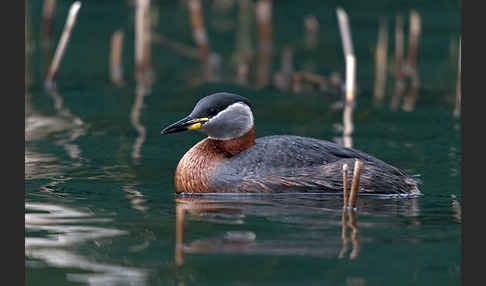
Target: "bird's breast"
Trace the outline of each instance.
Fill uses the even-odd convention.
[[[214,170],[227,155],[224,151],[223,152],[213,140],[206,138],[198,143],[189,150],[186,153],[179,162],[175,174],[175,187],[177,193],[199,193],[218,192],[210,182],[211,174],[212,176]]]

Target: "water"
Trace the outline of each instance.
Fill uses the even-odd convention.
[[[273,28],[274,47],[273,70],[280,70],[280,53],[286,44],[294,46],[294,69],[306,69],[327,76],[334,71],[344,72],[344,61],[334,8],[340,4],[349,14],[358,65],[358,103],[354,115],[353,147],[369,153],[421,177],[423,197],[407,199],[360,197],[357,213],[343,214],[341,197],[328,195],[178,197],[174,196],[173,173],[180,157],[203,136],[195,132],[161,136],[159,130],[189,113],[197,99],[212,92],[228,91],[247,96],[255,107],[257,137],[276,134],[292,134],[341,142],[339,96],[314,92],[297,94],[272,87],[257,89],[252,68],[248,86],[235,83],[235,67],[231,63],[235,37],[237,5],[232,5],[225,14],[212,7],[214,1],[203,2],[210,47],[221,56],[220,81],[202,82],[198,61],[180,55],[163,44],[152,44],[152,55],[155,80],[149,91],[137,90],[133,74],[134,6],[120,1],[84,1],[72,36],[58,73],[56,91],[45,91],[42,80],[46,65],[40,42],[41,1],[29,1],[30,45],[30,84],[26,92],[25,203],[25,260],[27,285],[373,285],[459,285],[461,277],[461,121],[453,116],[457,67],[457,38],[460,32],[460,10],[458,1],[424,2],[371,1],[364,7],[358,2],[307,1],[296,6],[294,1],[274,1]],[[404,14],[406,36],[409,9],[416,9],[422,15],[419,61],[421,85],[414,111],[390,111],[389,103],[393,90],[393,77],[389,77],[384,105],[373,107],[374,65],[373,48],[375,44],[380,16],[388,20],[390,56],[393,50],[394,17],[398,11]],[[169,38],[193,46],[187,11],[181,1],[159,2],[157,31]],[[110,37],[119,27],[125,31],[123,55],[124,85],[120,88],[110,82],[108,72]],[[320,23],[318,45],[314,51],[304,50],[303,18],[314,14]],[[53,30],[54,44],[59,38],[71,1],[57,1]],[[184,234],[182,248],[176,248],[176,231]],[[176,214],[183,223],[176,227]]]

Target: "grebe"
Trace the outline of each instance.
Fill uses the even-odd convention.
[[[252,107],[248,99],[239,95],[228,93],[215,93],[199,100],[191,113],[186,117],[162,130],[162,135],[189,130],[199,130],[209,136],[193,146],[182,158],[175,171],[175,183],[176,193],[298,193],[306,192],[313,193],[335,193],[342,192],[342,167],[346,162],[353,169],[355,158],[363,161],[364,165],[361,175],[359,193],[383,194],[419,195],[418,181],[401,170],[363,152],[318,139],[286,135],[261,137],[255,140],[255,128]],[[351,185],[351,173],[347,185]]]

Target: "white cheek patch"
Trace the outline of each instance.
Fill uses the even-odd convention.
[[[207,133],[210,138],[222,140],[227,140],[236,138],[241,136],[248,132],[253,126],[254,122],[253,115],[250,108],[245,104],[238,102],[229,106],[212,118],[205,124],[204,124],[202,129]]]

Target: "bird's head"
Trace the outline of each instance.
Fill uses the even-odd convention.
[[[162,134],[174,133],[189,130],[199,130],[207,134],[210,138],[222,140],[228,140],[240,137],[252,129],[254,122],[251,106],[247,98],[235,94],[227,93],[215,93],[199,100],[190,114],[184,118],[170,125],[161,131]]]

